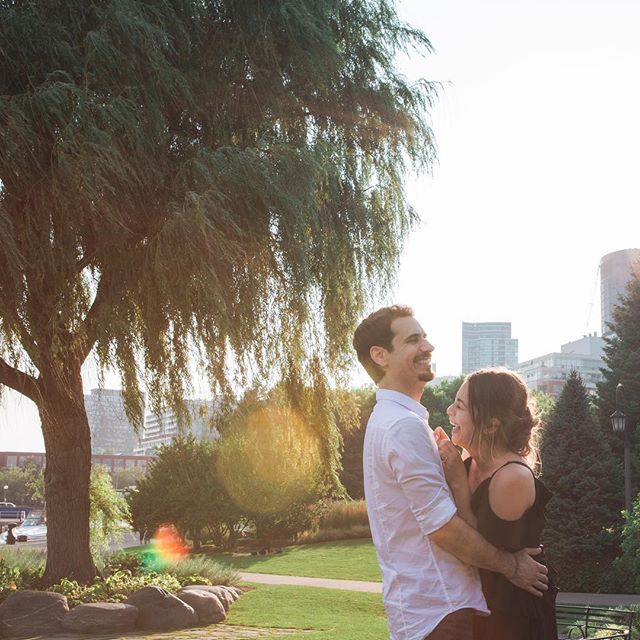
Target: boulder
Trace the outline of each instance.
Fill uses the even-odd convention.
[[[138,608],[132,605],[121,603],[88,603],[76,606],[66,615],[63,621],[63,628],[68,631],[79,633],[117,633],[131,630],[135,627],[138,616]]]
[[[208,591],[192,587],[191,589],[182,590],[176,595],[194,609],[198,617],[201,624],[214,624],[224,621],[226,617],[224,606],[216,595]]]
[[[156,585],[151,585],[142,588],[129,596],[124,603],[138,607],[137,627],[147,630],[164,631],[186,628],[198,624],[198,618],[193,608],[185,602]]]
[[[56,633],[62,630],[62,622],[69,610],[66,596],[52,592],[24,590],[11,594],[0,606],[0,636],[27,636],[48,635]]]
[[[235,599],[225,586],[220,585],[216,586],[202,585],[188,585],[183,588],[183,591],[195,589],[207,591],[216,595],[222,604],[225,611],[228,611]]]

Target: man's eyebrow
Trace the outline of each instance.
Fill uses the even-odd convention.
[[[411,340],[416,337],[422,338],[426,338],[426,333],[422,332],[416,332],[411,334],[405,338],[405,342],[407,342]]]

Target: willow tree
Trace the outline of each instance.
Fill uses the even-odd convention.
[[[390,285],[403,239],[415,218],[402,193],[405,171],[428,168],[435,152],[426,118],[435,90],[428,82],[409,83],[396,71],[396,53],[412,48],[428,52],[427,37],[402,23],[388,0],[94,0],[53,0],[47,3],[0,0],[0,382],[32,399],[39,409],[47,456],[45,479],[49,529],[46,580],[52,582],[64,576],[86,581],[96,572],[89,549],[90,434],[83,402],[81,366],[94,353],[100,366],[120,371],[128,414],[141,424],[141,387],[147,388],[156,408],[183,397],[194,359],[206,372],[214,392],[228,387],[230,360],[234,377],[272,376],[294,364],[303,376],[313,354],[327,372],[344,366],[351,330],[368,297]]]

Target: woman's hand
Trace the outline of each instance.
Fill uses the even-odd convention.
[[[453,487],[467,484],[467,474],[460,454],[458,450],[449,439],[442,438],[438,440],[438,447],[440,456],[446,479],[449,485]]]

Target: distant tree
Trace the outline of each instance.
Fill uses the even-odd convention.
[[[622,533],[621,548],[621,552],[620,557],[616,559],[615,565],[619,575],[626,577],[626,582],[621,583],[626,592],[640,593],[640,496],[637,496],[632,506],[631,513],[625,513],[625,521]]]
[[[42,496],[39,490],[39,486],[42,478],[42,469],[33,463],[29,463],[23,467],[9,468],[4,468],[0,469],[0,489],[5,485],[9,487],[7,494],[7,500],[19,506],[42,506]]]
[[[632,495],[637,495],[640,490],[640,278],[633,276],[629,281],[625,294],[613,311],[613,321],[610,326],[613,333],[605,337],[603,381],[598,384],[598,413],[603,433],[610,442],[618,458],[622,460],[622,438],[612,433],[610,416],[615,409],[615,391],[618,383],[622,383],[624,390],[624,405],[622,409],[627,417],[627,423],[632,435]],[[620,479],[617,504],[624,508],[624,485]]]
[[[556,400],[551,396],[541,391],[535,390],[530,393],[534,401],[537,412],[543,425],[547,425],[556,406]]]
[[[114,472],[112,476],[114,487],[118,490],[123,490],[136,485],[145,475],[146,471],[138,468],[131,468],[129,469],[121,469]]]
[[[427,385],[424,389],[420,402],[426,407],[429,413],[429,424],[433,428],[440,426],[450,435],[451,427],[446,411],[453,402],[458,390],[464,381],[464,375],[460,375],[450,380],[444,380],[436,385]]]
[[[145,537],[151,537],[161,525],[172,524],[185,539],[191,540],[195,549],[199,548],[204,540],[211,539],[217,546],[225,547],[233,543],[239,532],[241,513],[235,506],[217,472],[218,460],[218,445],[212,442],[196,440],[192,435],[175,438],[172,443],[159,449],[157,458],[150,462],[148,473],[137,483],[137,490],[130,492],[128,499],[133,527]]]
[[[619,510],[616,499],[617,491],[613,474],[617,464],[607,442],[602,437],[590,403],[590,399],[579,375],[573,370],[569,376],[547,425],[541,444],[542,480],[554,496],[547,506],[547,518],[544,541],[548,557],[559,575],[559,585],[562,589],[574,591],[598,591],[607,579],[607,568],[616,553],[616,540],[611,530],[620,522]]]
[[[252,371],[263,381],[286,372],[292,363],[306,374],[312,354],[330,372],[344,371],[353,327],[373,291],[384,291],[393,280],[403,240],[416,217],[404,198],[403,180],[407,167],[423,168],[431,164],[435,150],[425,112],[435,95],[434,86],[423,81],[408,84],[395,68],[396,54],[411,47],[429,51],[426,36],[402,23],[389,0],[224,0],[218,1],[54,0],[47,2],[0,2],[0,383],[28,396],[39,409],[47,456],[45,479],[49,529],[44,583],[54,583],[65,577],[88,583],[96,573],[89,546],[90,433],[83,401],[81,366],[93,351],[102,370],[110,366],[120,371],[128,416],[139,427],[142,422],[142,375],[155,409],[170,403],[181,416],[194,354],[215,390],[228,389],[229,361],[242,381]]]
[[[340,457],[341,439],[337,424],[341,416],[349,424],[352,420],[353,401],[343,393],[331,392],[324,387],[321,379],[315,378],[316,385],[303,385],[301,380],[291,375],[286,381],[266,394],[248,393],[232,416],[220,442],[218,460],[218,477],[243,515],[255,524],[257,537],[267,546],[275,540],[294,539],[300,533],[312,527],[320,515],[319,507],[327,500],[344,496],[345,492],[339,477],[341,465]],[[295,393],[291,394],[290,385],[298,386]],[[320,410],[323,406],[331,409]]]

